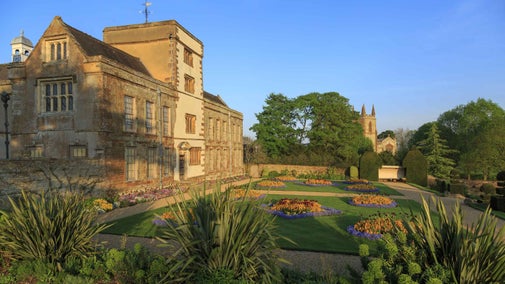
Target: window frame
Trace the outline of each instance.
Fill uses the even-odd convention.
[[[163,136],[171,136],[171,127],[170,123],[171,119],[170,118],[171,112],[171,108],[167,106],[163,106],[162,109],[162,130]]]
[[[67,60],[69,56],[68,40],[67,36],[63,38],[47,39],[45,43],[46,62],[57,62],[65,60]]]
[[[193,52],[189,49],[185,47],[184,50],[184,63],[185,63],[190,66],[193,67]]]
[[[127,132],[136,132],[136,102],[135,97],[127,95],[124,95],[123,103],[124,123],[124,131]],[[131,110],[131,113],[127,112]]]
[[[138,174],[137,159],[136,155],[137,150],[136,147],[125,147],[125,177],[126,181],[134,181],[138,180]]]
[[[155,109],[155,105],[154,103],[150,101],[146,101],[145,108],[145,130],[146,134],[156,134],[156,128],[155,117],[156,113]]]
[[[186,130],[186,134],[195,134],[196,132],[196,115],[190,114],[187,113],[185,116]]]
[[[40,101],[39,108],[39,113],[51,114],[66,113],[71,113],[76,110],[75,97],[77,95],[75,92],[75,81],[73,77],[62,77],[58,78],[46,78],[37,80],[38,89]]]
[[[190,157],[189,165],[200,165],[201,161],[201,147],[193,147],[189,149]]]
[[[195,80],[193,77],[186,74],[184,76],[185,81],[184,79],[184,83],[185,82],[184,86],[184,90],[189,93],[194,94],[195,92]]]
[[[88,150],[86,145],[70,145],[69,148],[69,157],[72,159],[83,159],[88,158]]]

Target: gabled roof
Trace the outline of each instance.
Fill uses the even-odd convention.
[[[204,99],[205,99],[212,102],[222,105],[226,107],[228,107],[224,101],[223,101],[219,95],[216,96],[205,91],[203,93]]]
[[[87,56],[96,56],[100,55],[104,57],[119,63],[134,70],[147,75],[151,76],[149,72],[140,59],[129,54],[108,44],[93,37],[65,23],[58,17],[63,25],[66,27],[69,32],[75,39]]]

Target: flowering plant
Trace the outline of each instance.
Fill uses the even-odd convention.
[[[345,181],[345,183],[350,184],[367,184],[370,182],[366,179],[350,178],[349,179]]]
[[[352,198],[348,203],[355,206],[370,207],[389,208],[396,207],[397,203],[390,198],[385,196],[373,194],[362,194]]]
[[[360,183],[356,184],[353,184],[349,185],[343,189],[349,191],[368,192],[377,192],[380,190],[374,186],[376,185],[371,184],[367,184]]]
[[[169,223],[176,224],[175,219],[175,215],[174,217],[173,213],[167,211],[162,214],[158,216],[158,214],[153,220],[153,224],[157,226],[166,226],[168,222]]]
[[[286,186],[285,183],[284,183],[280,181],[268,180],[264,180],[259,182],[255,185],[258,187],[263,188],[273,187],[274,188],[281,188]]]
[[[401,219],[397,219],[390,216],[384,216],[380,214],[377,215],[373,215],[366,219],[361,220],[353,225],[348,226],[347,231],[351,234],[355,236],[368,238],[373,240],[381,238],[383,234],[388,233],[394,230],[394,229],[398,229],[405,233],[407,233],[405,228]]]
[[[113,204],[102,198],[98,198],[98,199],[93,200],[93,205],[99,212],[103,213],[109,211],[113,209]]]
[[[247,190],[239,188],[238,189],[234,189],[232,192],[232,196],[236,199],[245,198],[255,199],[259,199],[265,197],[266,195],[256,190]]]
[[[319,186],[332,185],[332,182],[330,180],[320,179],[309,179],[304,182],[305,185],[314,185]]]
[[[320,205],[318,201],[314,200],[307,200],[293,199],[283,198],[277,202],[270,205],[268,211],[268,212],[274,215],[290,219],[307,217],[324,216],[339,214],[342,211]]]
[[[121,194],[119,197],[119,201],[120,203],[128,206],[133,205],[140,203],[158,200],[166,197],[173,196],[176,192],[174,188],[171,187],[167,188],[161,188],[163,189],[155,188],[143,190],[137,190]],[[183,191],[185,189],[180,189]]]

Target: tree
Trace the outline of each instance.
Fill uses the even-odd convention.
[[[428,163],[428,172],[434,176],[439,178],[446,179],[450,177],[450,174],[454,167],[455,163],[448,155],[456,151],[452,150],[445,144],[448,142],[440,137],[440,132],[438,128],[436,123],[432,123],[430,128],[426,134],[426,139],[419,142],[419,145],[421,150],[425,156]]]
[[[409,150],[410,149],[409,144],[409,143],[415,132],[414,130],[405,129],[401,128],[399,128],[395,130],[395,136],[397,143],[398,146],[396,154],[396,159],[401,162]]]
[[[402,163],[406,171],[405,175],[408,182],[414,183],[423,186],[427,186],[427,163],[426,159],[419,149],[413,147],[407,154],[404,159]]]
[[[390,152],[388,151],[384,151],[378,154],[381,160],[383,165],[398,165],[398,162],[394,155]]]
[[[389,137],[393,138],[394,140],[395,136],[395,132],[391,130],[387,130],[382,132],[378,135],[378,139],[383,139]]]
[[[277,158],[283,155],[287,155],[291,153],[290,150],[297,142],[294,126],[293,113],[293,106],[291,101],[285,96],[281,94],[275,94],[271,93],[265,101],[266,103],[262,112],[256,115],[258,122],[249,129],[256,133],[257,140],[262,146],[267,155],[272,158]]]
[[[380,166],[381,168],[382,162],[379,156],[376,152],[372,151],[368,151],[363,154],[360,159],[359,168],[360,179],[366,179],[372,181],[378,181],[379,177],[378,174]]]

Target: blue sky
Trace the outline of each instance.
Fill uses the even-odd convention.
[[[204,43],[204,90],[220,95],[228,105],[244,114],[244,135],[255,137],[248,129],[256,122],[255,114],[261,112],[267,96],[271,93],[281,93],[291,98],[313,92],[338,92],[359,110],[365,103],[368,113],[375,104],[379,131],[401,128],[416,129],[425,122],[436,120],[441,113],[481,97],[492,100],[505,109],[505,0],[437,1],[432,0],[414,1],[395,0],[387,1],[364,0],[358,1],[318,0],[151,0],[149,21],[177,20]],[[144,22],[142,0],[90,0],[84,1],[29,0],[21,2],[2,1],[0,7],[3,12],[0,21],[0,63],[10,62],[10,41],[22,31],[35,44],[54,17],[58,14],[68,24],[99,39],[105,27],[140,23]]]

